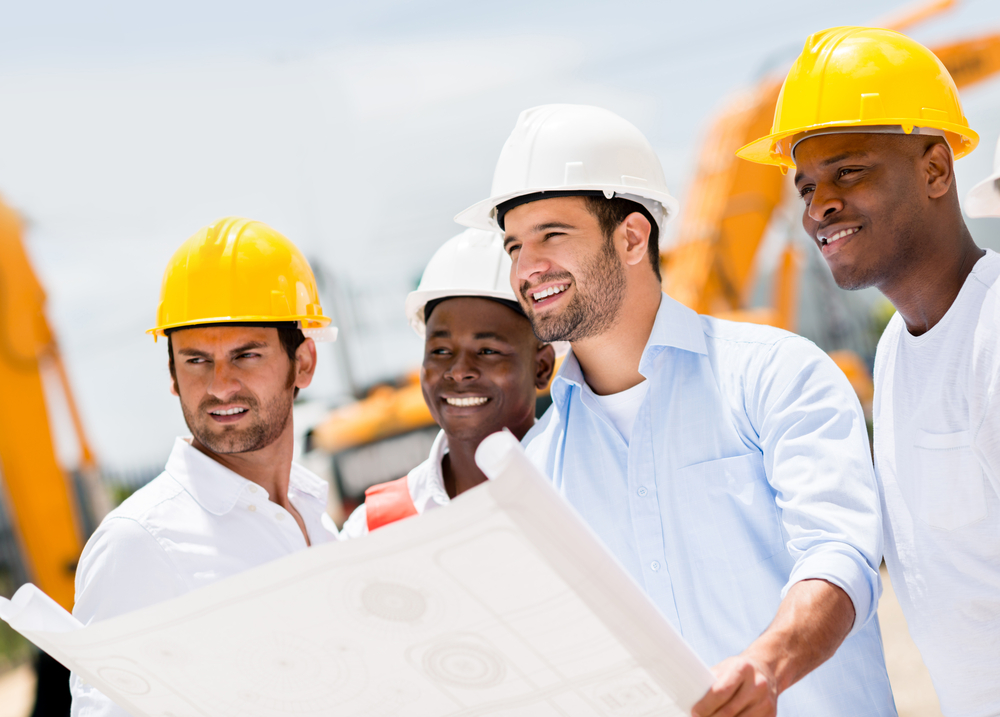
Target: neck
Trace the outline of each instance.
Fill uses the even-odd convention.
[[[487,476],[480,470],[475,460],[475,452],[479,445],[490,433],[469,437],[461,437],[447,434],[449,451],[442,460],[442,473],[447,494],[452,498],[488,480]],[[516,425],[507,427],[520,442],[534,423],[534,408],[532,404],[532,413]]]
[[[929,241],[918,265],[900,273],[878,287],[895,307],[903,319],[910,335],[919,336],[934,327],[944,316],[952,305],[975,264],[985,253],[974,242],[963,222],[956,242],[945,244]]]
[[[270,500],[295,514],[288,499],[288,493],[294,442],[292,420],[290,416],[285,429],[276,441],[259,450],[242,453],[222,454],[214,452],[195,438],[192,439],[192,446],[215,461],[266,490]]]
[[[617,321],[609,330],[597,336],[572,343],[573,352],[582,369],[587,384],[597,395],[610,395],[632,388],[645,380],[639,372],[639,365],[643,351],[649,339],[661,300],[660,284],[654,280],[645,281],[628,292]]]

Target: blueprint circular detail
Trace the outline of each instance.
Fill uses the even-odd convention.
[[[450,643],[433,647],[425,653],[423,660],[424,669],[431,678],[458,687],[477,689],[484,689],[498,685],[503,681],[505,674],[505,664],[491,650],[469,643]]]
[[[149,693],[151,688],[148,682],[139,675],[123,669],[111,667],[104,667],[97,670],[98,675],[119,691],[128,695],[143,695]]]
[[[398,583],[378,581],[370,583],[363,588],[360,598],[363,607],[370,614],[390,622],[411,623],[418,621],[427,611],[428,607],[427,598],[419,591]]]

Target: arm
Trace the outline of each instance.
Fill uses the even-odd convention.
[[[740,655],[724,661],[715,667],[716,683],[694,711],[699,717],[736,715],[774,715],[778,695],[831,657],[849,634],[864,627],[875,613],[881,586],[878,571],[882,548],[881,512],[863,414],[851,386],[830,358],[805,339],[790,337],[778,342],[749,369],[745,401],[747,415],[758,434],[767,478],[774,492],[788,551],[794,560],[777,614],[768,629]]]
[[[793,585],[780,605],[776,617],[767,630],[740,655],[723,661],[712,670],[716,681],[707,693],[694,707],[692,713],[696,717],[729,717],[737,715],[776,715],[778,695],[831,657],[849,633],[855,621],[855,611],[852,601],[843,590],[823,580],[804,580]]]

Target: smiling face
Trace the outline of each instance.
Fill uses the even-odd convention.
[[[196,442],[213,453],[222,454],[245,453],[262,449],[272,444],[291,428],[291,414],[295,389],[308,386],[315,366],[315,345],[308,338],[296,351],[296,361],[292,361],[281,344],[276,329],[263,327],[215,327],[177,330],[171,333],[174,381],[172,392],[179,396],[185,420]]]
[[[799,143],[795,150],[796,170],[795,185],[805,203],[803,226],[816,243],[829,265],[838,286],[845,289],[858,289],[873,286],[881,288],[910,271],[919,260],[927,224],[928,200],[926,164],[931,154],[939,162],[948,150],[933,138],[891,134],[844,133],[811,137]]]
[[[566,341],[575,342],[602,334],[617,322],[625,301],[627,286],[625,268],[613,242],[604,235],[597,218],[591,213],[582,197],[561,197],[535,201],[515,207],[505,214],[505,248],[512,258],[511,283],[538,337],[544,341]]]
[[[536,389],[545,387],[552,373],[554,354],[550,345],[540,346],[528,321],[511,309],[491,300],[474,297],[457,297],[443,301],[435,307],[426,325],[425,353],[421,373],[421,384],[425,400],[436,422],[443,428],[451,443],[461,440],[479,442],[482,438],[507,427],[520,439],[534,423]]]

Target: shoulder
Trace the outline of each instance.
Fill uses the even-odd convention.
[[[560,423],[557,419],[557,407],[554,401],[541,417],[522,439],[521,444],[532,463],[546,471],[550,466],[550,459],[554,457],[553,451],[557,444],[555,440]]]
[[[828,364],[827,368],[836,368],[830,358],[810,340],[788,331],[770,326],[724,320],[709,316],[701,316],[709,357],[721,380],[729,376],[741,384],[749,387],[755,379],[765,375],[777,376],[800,371],[807,366],[822,366]]]
[[[172,477],[165,471],[149,483],[136,491],[105,517],[104,523],[110,523],[114,524],[120,519],[142,523],[154,520],[165,512],[169,512],[170,507],[176,504],[179,499],[183,500],[188,495],[183,487]]]

